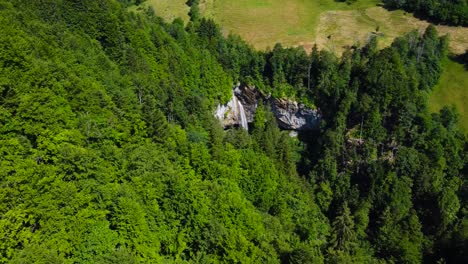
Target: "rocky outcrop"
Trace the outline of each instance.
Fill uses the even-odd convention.
[[[248,121],[244,107],[242,103],[238,99],[233,90],[233,94],[231,100],[225,105],[218,105],[215,115],[217,119],[221,121],[224,127],[231,127],[236,125],[248,130],[248,123],[253,121]]]
[[[240,126],[248,130],[248,123],[252,123],[254,119],[257,107],[259,103],[269,103],[276,118],[280,128],[287,130],[302,131],[313,131],[319,129],[321,115],[317,109],[307,109],[304,105],[294,101],[282,98],[277,99],[264,95],[257,88],[239,84],[233,88],[233,95],[230,101],[225,105],[218,105],[215,115],[225,127]]]
[[[252,87],[244,85],[243,86],[237,85],[234,89],[234,94],[242,104],[245,110],[246,116],[249,123],[252,123],[254,120],[255,113],[259,102],[262,102],[267,97],[260,92],[259,90],[254,87]]]
[[[272,110],[277,120],[279,126],[283,129],[289,130],[304,131],[318,130],[319,128],[321,116],[317,109],[308,109],[302,104],[297,103],[297,102],[285,99],[273,99],[271,106],[272,106]]]

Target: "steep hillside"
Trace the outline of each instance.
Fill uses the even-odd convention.
[[[366,45],[348,50],[341,56],[314,47],[309,55],[301,48],[285,48],[278,44],[270,51],[257,51],[237,36],[224,36],[216,22],[196,15],[197,10],[191,9],[192,21],[185,25],[180,18],[168,24],[151,9],[132,7],[141,4],[139,0],[24,1],[20,0],[0,0],[0,263],[375,263],[466,262],[468,197],[466,183],[467,142],[457,125],[457,116],[451,108],[444,108],[433,114],[428,111],[427,96],[443,74],[442,66],[447,57],[447,39],[439,36],[435,27],[429,26],[422,32],[413,32],[398,38],[388,48],[378,49],[378,39],[372,38]],[[298,101],[320,113],[320,121],[313,132],[300,133],[296,139],[279,129],[268,100],[272,97]],[[264,96],[255,103],[256,111],[249,124],[225,130],[214,115],[217,105],[231,101],[236,83],[258,89]]]

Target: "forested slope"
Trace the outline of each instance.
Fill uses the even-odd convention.
[[[439,78],[441,61],[446,55],[447,39],[439,38],[432,26],[421,36],[415,32],[396,40],[391,47],[378,51],[374,40],[361,48],[350,49],[340,58],[326,52],[314,50],[309,56],[302,49],[277,46],[271,51],[257,52],[236,36],[223,37],[214,21],[194,17],[186,27],[179,19],[167,25],[150,10],[144,13],[129,13],[126,7],[133,1],[95,0],[68,1],[52,0],[37,1],[0,0],[0,263],[303,263],[416,263],[443,260],[453,263],[466,261],[467,234],[466,141],[456,126],[457,115],[450,107],[430,116],[427,107],[427,94]],[[279,130],[267,105],[260,105],[255,120],[248,132],[241,129],[224,130],[213,115],[215,105],[229,100],[233,83],[238,81],[253,84],[266,93],[297,98],[322,110],[324,118],[320,133],[299,135],[300,141]]]

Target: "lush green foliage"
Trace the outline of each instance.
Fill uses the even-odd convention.
[[[361,49],[348,50],[340,59],[329,53],[315,50],[309,55],[299,48],[284,49],[279,44],[270,52],[256,52],[236,36],[223,37],[214,21],[193,16],[186,28],[179,19],[167,25],[150,10],[142,14],[128,13],[125,7],[130,1],[95,0],[67,1],[46,0],[42,1],[0,0],[0,247],[0,262],[23,263],[219,263],[335,263],[464,261],[468,237],[467,231],[466,148],[466,140],[457,128],[457,114],[447,107],[438,114],[429,115],[425,96],[438,80],[447,44],[430,26],[423,36],[413,33],[399,39],[389,48],[378,52],[374,40]],[[261,105],[249,132],[239,129],[224,131],[212,114],[215,104],[229,100],[233,83],[238,81],[254,84],[265,92],[299,98],[319,107],[325,116],[321,132],[314,135],[301,135],[301,142],[280,131],[267,105]]]
[[[129,13],[116,1],[1,1],[0,69],[1,73],[0,150],[0,261],[18,263],[147,263],[195,261],[205,263],[224,261],[246,263],[277,262],[300,250],[314,253],[309,258],[322,259],[319,248],[324,245],[329,231],[327,220],[314,202],[310,187],[297,176],[291,154],[297,143],[278,130],[271,116],[261,121],[267,124],[252,136],[243,131],[224,132],[212,116],[213,105],[229,100],[233,79],[218,62],[218,55],[211,52],[209,37],[204,24],[191,25],[187,31],[179,20],[168,26],[150,12],[140,15]],[[279,150],[270,148],[266,151],[263,146],[284,146]],[[228,47],[237,46],[235,39]]]
[[[468,2],[465,0],[456,0],[452,1],[438,0],[384,0],[384,2],[388,7],[395,8],[401,8],[418,14],[428,18],[436,22],[449,24],[454,25],[468,26]]]
[[[338,224],[347,226],[350,230],[342,233],[342,240],[347,241],[357,236],[359,241],[351,244],[355,248],[338,243],[330,254],[341,262],[344,254],[355,262],[360,262],[362,251],[368,251],[366,243],[370,242],[376,256],[398,263],[418,263],[424,261],[434,262],[443,258],[449,262],[462,261],[465,257],[461,251],[441,249],[441,244],[448,243],[452,234],[458,234],[460,226],[466,221],[466,211],[460,210],[462,205],[466,206],[466,197],[461,196],[463,173],[465,165],[465,138],[457,127],[457,117],[452,109],[445,108],[437,115],[428,115],[426,100],[427,93],[436,83],[441,71],[441,59],[445,57],[446,39],[438,38],[434,27],[428,27],[423,36],[413,33],[396,40],[391,47],[377,51],[372,40],[365,48],[343,55],[341,61],[331,62],[333,66],[321,67],[318,78],[314,81],[317,85],[316,105],[329,114],[321,140],[323,144],[318,156],[313,149],[310,154],[316,161],[310,172],[311,181],[318,187],[317,196],[324,198],[320,205],[328,209],[326,214]],[[315,52],[312,57],[321,64],[330,65],[330,60],[322,54]],[[349,210],[354,213],[355,222],[350,221]],[[328,187],[334,192],[331,196]]]

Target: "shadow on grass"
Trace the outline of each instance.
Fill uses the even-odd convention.
[[[467,70],[468,72],[468,50],[463,54],[459,54],[457,55],[453,54],[449,55],[449,59],[456,62],[464,65],[465,70]]]
[[[402,7],[399,8],[388,4],[382,3],[377,5],[380,6],[384,8],[389,11],[403,10],[405,12],[405,16],[407,14],[413,14],[415,18],[431,23],[435,25],[442,25],[455,27],[460,26],[467,26],[462,23],[456,23],[449,21],[444,21],[430,16],[426,13],[419,11],[412,10],[408,8]]]

